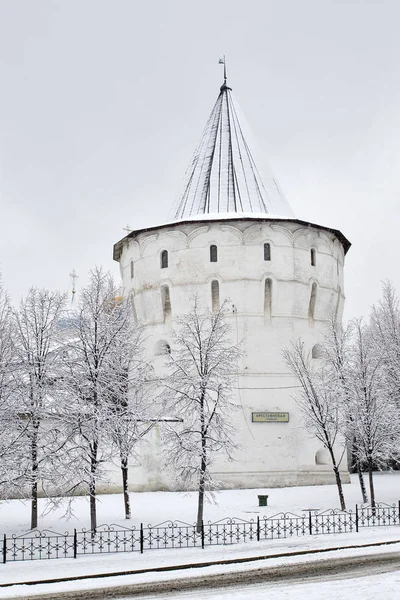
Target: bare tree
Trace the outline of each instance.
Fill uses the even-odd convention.
[[[383,366],[383,358],[377,346],[373,331],[363,323],[362,319],[358,319],[353,322],[355,334],[352,349],[349,395],[353,417],[350,427],[353,428],[356,445],[355,449],[360,463],[365,463],[368,471],[371,505],[375,507],[375,494],[373,476],[374,466],[385,465],[393,456],[393,448],[398,444],[398,411],[386,384]]]
[[[129,492],[129,462],[132,460],[137,460],[137,448],[142,439],[148,434],[158,421],[158,416],[150,416],[152,413],[151,408],[143,398],[139,399],[132,399],[132,392],[130,392],[130,397],[119,401],[115,406],[116,415],[115,424],[112,434],[113,441],[118,451],[119,463],[121,471],[125,516],[126,520],[131,518],[131,506]],[[138,393],[142,396],[142,391]]]
[[[64,444],[60,428],[49,425],[58,396],[57,386],[61,346],[58,339],[59,330],[58,325],[65,307],[65,296],[56,292],[31,288],[26,297],[20,303],[19,310],[13,311],[14,331],[14,354],[13,375],[16,386],[15,394],[18,400],[19,444],[14,456],[30,487],[31,505],[31,529],[37,527],[38,519],[38,488],[40,483],[44,488],[48,484],[57,484],[61,474],[55,467],[55,462]]]
[[[214,313],[201,311],[195,296],[189,313],[177,319],[172,352],[166,355],[168,374],[164,381],[165,387],[164,399],[167,411],[184,419],[182,427],[170,427],[165,429],[165,438],[168,461],[173,464],[181,481],[188,487],[195,485],[198,491],[197,518],[197,531],[201,530],[203,518],[205,492],[217,489],[218,483],[213,479],[211,467],[216,458],[224,455],[230,460],[235,446],[233,438],[234,430],[231,424],[230,414],[236,408],[233,389],[237,372],[237,364],[240,353],[238,346],[232,344],[230,328],[226,321],[226,304]]]
[[[1,496],[7,498],[13,481],[15,482],[19,475],[18,465],[14,456],[21,441],[21,434],[18,417],[18,405],[15,392],[15,381],[13,377],[13,370],[15,366],[15,356],[13,340],[12,314],[8,296],[5,291],[0,277],[0,458],[0,474]]]
[[[392,397],[400,410],[400,304],[394,287],[391,282],[387,281],[383,283],[382,296],[377,304],[373,306],[371,317],[371,330],[373,333],[375,342],[382,358],[382,366],[384,370],[385,378]]]
[[[75,469],[80,472],[80,480],[88,487],[90,502],[90,515],[91,529],[95,532],[97,525],[96,485],[106,478],[105,463],[112,459],[113,442],[121,422],[121,414],[124,410],[116,410],[117,399],[126,398],[127,368],[131,359],[135,340],[132,329],[132,309],[118,297],[118,291],[110,274],[104,272],[99,268],[95,268],[91,273],[89,285],[81,291],[78,311],[71,319],[68,348],[65,358],[65,375],[71,399],[71,408],[65,417],[68,429],[73,433],[76,445],[75,452]],[[124,406],[123,399],[120,406]]]
[[[339,323],[335,314],[331,314],[328,324],[323,346],[321,346],[321,358],[328,369],[331,370],[333,377],[336,377],[337,383],[336,391],[341,397],[342,413],[344,416],[343,423],[344,425],[342,433],[346,438],[348,446],[350,449],[353,466],[357,471],[363,502],[367,502],[367,495],[362,471],[362,467],[356,449],[357,447],[356,432],[353,426],[354,417],[352,413],[350,398],[351,380],[351,371],[350,367],[351,351],[354,329],[352,323],[344,327]]]
[[[343,448],[341,458],[337,460],[335,451],[341,428],[340,404],[334,378],[331,371],[322,365],[317,369],[312,366],[309,352],[306,352],[303,341],[299,340],[289,349],[284,349],[283,354],[284,359],[289,368],[298,378],[302,388],[300,395],[295,398],[302,412],[306,430],[317,438],[327,450],[330,456],[337,486],[340,504],[342,511],[346,509],[342,483],[339,468],[345,449]]]
[[[129,493],[129,461],[137,459],[136,447],[158,421],[159,415],[159,406],[153,393],[156,382],[152,367],[144,360],[143,349],[143,329],[132,317],[133,313],[128,299],[124,304],[119,305],[118,310],[130,311],[131,316],[126,323],[126,344],[117,346],[116,351],[120,355],[118,360],[120,371],[117,378],[118,387],[114,388],[114,395],[111,406],[114,413],[114,426],[112,430],[112,440],[117,450],[121,472],[125,514],[126,519],[131,519],[131,509]]]

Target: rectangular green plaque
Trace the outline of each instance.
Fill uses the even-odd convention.
[[[285,423],[289,422],[289,412],[252,412],[252,422],[266,422],[270,423],[274,422]]]

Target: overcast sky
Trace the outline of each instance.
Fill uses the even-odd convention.
[[[125,235],[124,225],[134,228],[166,221],[178,193],[184,172],[223,82],[218,57],[226,53],[229,84],[297,217],[338,229],[352,242],[345,267],[346,318],[366,313],[379,296],[382,279],[391,278],[400,293],[399,241],[400,161],[400,0],[96,0],[0,0],[0,271],[15,302],[32,285],[71,291],[69,273],[75,268],[82,286],[91,267],[98,263],[118,276],[117,264],[112,261],[112,245]]]

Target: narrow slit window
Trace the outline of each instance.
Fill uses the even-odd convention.
[[[131,280],[134,276],[134,263],[131,259],[130,264],[130,274]]]
[[[218,250],[216,245],[211,245],[210,248],[210,262],[217,262],[218,258]]]
[[[312,322],[314,321],[314,317],[316,301],[317,291],[317,285],[314,281],[311,288],[311,290],[308,313],[309,320]]]
[[[271,248],[270,243],[264,243],[264,261],[271,261]]]
[[[311,266],[316,266],[316,252],[315,248],[311,248],[310,254],[311,256]]]
[[[168,252],[167,250],[163,250],[161,254],[161,268],[168,268]]]
[[[161,287],[161,295],[163,314],[164,320],[170,316],[171,316],[171,302],[169,286],[165,286],[167,285]]]
[[[219,281],[215,280],[211,282],[211,288],[212,304],[212,308],[213,312],[217,312],[220,308],[220,302],[219,285]]]
[[[272,281],[271,279],[267,279],[265,280],[264,291],[264,315],[269,318],[271,317],[272,309]]]

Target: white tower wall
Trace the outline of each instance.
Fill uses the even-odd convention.
[[[343,307],[343,280],[344,248],[337,232],[293,220],[283,220],[232,215],[230,219],[222,216],[175,223],[132,233],[120,243],[120,266],[125,294],[132,294],[138,319],[146,326],[146,351],[149,358],[160,364],[162,358],[157,356],[157,346],[162,339],[171,344],[175,318],[189,310],[191,296],[196,293],[205,307],[211,308],[211,281],[219,281],[220,300],[229,299],[229,317],[234,342],[242,341],[243,355],[239,365],[237,398],[238,410],[232,416],[237,432],[238,449],[233,462],[217,462],[214,467],[215,475],[228,487],[260,487],[334,483],[333,472],[320,442],[304,430],[300,413],[293,398],[298,382],[288,370],[282,358],[282,349],[301,336],[309,349],[322,341],[327,318],[333,310],[340,320]],[[174,489],[174,475],[164,468],[159,430],[157,426],[141,448],[141,465],[136,467],[132,479],[134,489]],[[252,423],[252,412],[289,412],[289,423]],[[162,286],[168,286],[171,300],[171,315],[163,315]],[[265,309],[265,279],[272,280],[271,315]],[[317,286],[313,319],[309,315],[310,297],[313,283]],[[210,247],[214,243],[218,249],[218,262],[210,262]],[[168,250],[168,268],[161,268],[160,258],[163,250]],[[271,261],[264,260],[264,243],[270,243]],[[311,248],[315,249],[316,265],[311,265]],[[342,462],[344,480],[348,477],[346,464]]]

